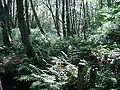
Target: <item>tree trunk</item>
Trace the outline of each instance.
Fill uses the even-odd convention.
[[[36,58],[36,54],[34,50],[33,49],[31,42],[30,42],[28,29],[25,22],[24,15],[23,1],[24,0],[16,0],[17,7],[18,17],[18,23],[21,34],[21,38],[25,49],[26,51],[27,56],[30,58]]]
[[[28,0],[25,0],[25,8],[26,20],[26,27],[27,25],[29,36],[30,34],[30,30],[29,25],[30,27],[29,22],[29,15],[28,11],[29,5]]]
[[[59,23],[60,25],[59,20],[59,9],[58,4],[58,0],[56,0],[56,27],[58,36],[61,37],[60,32],[60,26]]]
[[[104,7],[103,6],[103,0],[100,0],[100,8]]]
[[[73,13],[72,20],[73,18],[72,22],[73,20],[72,26],[73,34],[76,34],[76,26],[75,13],[75,0],[73,2],[73,11],[72,9]]]
[[[80,4],[80,10],[79,17],[77,18],[79,18],[77,31],[78,37],[80,37],[81,27],[81,18],[82,14],[81,16],[82,12],[81,14],[82,6],[82,4]]]
[[[71,31],[70,26],[70,20],[69,7],[69,0],[66,0],[66,20],[67,32],[67,36],[71,36],[71,32],[69,31]]]
[[[11,35],[11,28],[12,24],[11,19],[12,17],[11,16],[12,12],[11,14],[12,9],[11,11],[12,4],[12,0],[8,0],[6,6],[6,23],[8,31],[10,38],[12,38]]]
[[[55,28],[57,31],[58,36],[61,37],[60,32],[59,20],[60,21],[62,20],[59,19],[58,8],[59,10],[58,5],[58,1],[56,0],[56,15],[55,17],[51,6],[50,0],[48,0],[48,4],[50,5],[48,5],[43,2],[43,4],[45,4],[50,11],[52,15],[53,20],[54,22]]]
[[[1,24],[0,24],[2,28],[3,41],[4,45],[9,47],[10,45],[10,37],[8,31],[9,30],[8,23],[8,18],[9,16],[8,11],[5,3],[3,8],[2,1],[0,0],[0,18]]]
[[[10,47],[10,37],[8,33],[8,31],[5,24],[3,23],[1,23],[2,31],[3,41],[4,45]]]
[[[35,17],[37,23],[40,30],[43,35],[45,35],[45,32],[42,27],[39,20],[36,12],[33,4],[32,0],[29,0],[31,4],[31,7]]]
[[[83,12],[84,16],[83,14],[84,19],[84,23],[83,28],[84,39],[87,40],[87,34],[86,36],[87,27],[86,14],[85,5],[84,0],[82,0],[83,6]]]
[[[90,26],[90,18],[89,11],[88,2],[86,2],[86,11],[87,23],[87,28],[91,27]]]
[[[63,33],[63,37],[66,37],[66,33],[65,26],[65,0],[62,0],[62,25]]]

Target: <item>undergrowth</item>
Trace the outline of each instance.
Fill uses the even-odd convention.
[[[111,44],[104,44],[102,45],[97,41],[92,40],[84,41],[79,38],[74,38],[76,39],[71,38],[67,38],[61,39],[53,35],[52,38],[49,34],[45,36],[40,36],[40,34],[38,30],[34,31],[33,29],[30,38],[31,38],[34,49],[38,56],[37,60],[27,58],[22,44],[20,40],[20,35],[17,30],[13,30],[12,33],[12,45],[10,48],[3,46],[5,45],[0,46],[0,57],[1,62],[7,59],[9,60],[9,57],[19,57],[23,59],[23,63],[16,64],[16,66],[9,64],[8,66],[9,70],[17,71],[17,75],[13,78],[17,81],[22,82],[31,82],[30,87],[29,85],[30,90],[76,90],[77,88],[78,68],[78,64],[82,59],[86,60],[87,64],[85,68],[84,75],[84,88],[90,89],[101,90],[107,90],[114,89],[119,90],[120,79],[116,76],[119,75],[110,68],[111,66],[115,67],[114,64],[114,58],[112,64],[108,62],[107,61],[104,65],[100,62],[105,59],[105,54],[109,57],[117,58],[115,56],[118,51],[119,53],[120,47],[120,45],[115,43]],[[95,86],[91,88],[89,84],[91,82],[90,76],[92,66],[93,68],[94,59],[96,59],[90,56],[94,55],[98,61],[97,68],[97,73],[95,81]],[[120,60],[119,57],[118,60]],[[38,62],[36,63],[33,62]],[[110,87],[107,86],[109,85]]]

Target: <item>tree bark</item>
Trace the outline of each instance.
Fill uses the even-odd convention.
[[[29,15],[28,11],[29,5],[28,0],[25,0],[25,8],[26,20],[26,27],[27,25],[29,36],[30,34],[30,30],[29,25],[30,27],[29,22]]]
[[[87,27],[86,14],[85,4],[84,0],[82,0],[83,6],[83,12],[84,16],[83,14],[84,19],[84,23],[83,28],[84,39],[87,40],[87,34],[86,36]]]
[[[72,22],[73,20],[72,26],[73,34],[76,34],[76,24],[75,17],[76,19],[75,15],[76,17],[75,12],[75,0],[73,2],[73,13],[72,20],[73,18]]]
[[[48,4],[50,5],[47,5],[43,0],[43,3],[50,11],[52,15],[53,20],[54,22],[55,28],[57,31],[58,36],[61,37],[60,33],[60,29],[59,31],[60,28],[59,25],[59,21],[61,21],[59,18],[58,11],[59,7],[58,9],[58,1],[56,0],[56,16],[54,15],[51,5],[50,0],[48,0]]]
[[[66,33],[65,26],[65,0],[62,0],[62,25],[63,33],[63,37],[66,37]]]
[[[59,23],[60,25],[59,20],[59,9],[58,4],[58,0],[56,0],[56,27],[58,36],[61,37],[60,32],[60,26]]]
[[[71,31],[70,26],[70,20],[69,7],[69,0],[66,0],[66,20],[67,32],[67,36],[71,36],[71,32],[69,31]]]
[[[87,23],[87,28],[91,27],[90,26],[90,18],[89,11],[88,2],[86,2],[86,11]]]
[[[31,5],[32,10],[34,14],[36,21],[40,30],[43,35],[45,35],[45,32],[42,27],[39,20],[36,12],[33,4],[32,0],[29,0]]]
[[[10,38],[12,38],[11,35],[11,28],[12,24],[11,19],[11,13],[12,15],[11,10],[12,4],[12,0],[8,0],[6,6],[6,24]]]
[[[104,7],[103,6],[103,0],[100,0],[100,8]]]
[[[81,27],[81,20],[82,12],[81,14],[82,7],[82,3],[80,3],[80,10],[79,17],[77,18],[79,18],[77,31],[78,37],[80,37]]]
[[[8,9],[6,4],[4,1],[4,6],[3,8],[2,1],[3,0],[0,0],[0,18],[1,24],[0,24],[2,28],[3,41],[4,45],[9,47],[10,45],[11,47],[10,42],[10,36],[8,32],[9,28],[8,23],[9,22],[8,17],[9,17],[8,10],[6,9]]]
[[[26,51],[27,56],[30,58],[36,58],[36,54],[34,50],[33,49],[31,42],[30,42],[28,29],[25,22],[24,15],[23,1],[24,0],[16,0],[17,7],[18,19],[18,25],[20,30],[22,42],[23,42],[24,48]]]
[[[4,45],[10,47],[10,37],[8,33],[8,31],[5,24],[3,23],[1,23],[2,31],[3,41]]]

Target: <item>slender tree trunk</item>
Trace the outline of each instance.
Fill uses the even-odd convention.
[[[35,58],[36,56],[36,54],[34,50],[33,49],[31,42],[30,42],[28,29],[25,22],[24,15],[23,1],[24,0],[16,0],[17,7],[18,17],[18,23],[21,34],[21,38],[25,49],[26,51],[27,56],[30,58]]]
[[[18,14],[16,10],[16,13],[15,18],[14,27],[18,27],[18,22],[17,24],[18,20]]]
[[[37,26],[35,21],[35,17],[33,13],[31,7],[30,10],[30,27],[32,28],[36,28]],[[33,7],[35,7],[35,2],[33,2]]]
[[[9,11],[10,15],[9,21],[10,19],[9,24],[10,22],[10,29],[12,29],[13,27],[13,22],[12,15],[12,11],[13,9],[12,8],[13,0],[11,0],[10,5]],[[10,30],[10,31],[11,31],[12,30]],[[12,38],[12,37],[11,36],[11,38]]]
[[[28,0],[25,0],[25,8],[26,20],[26,27],[27,25],[29,36],[30,34],[30,28],[29,25],[30,27],[29,22],[29,15],[28,11],[29,5]]]
[[[100,0],[100,8],[104,7],[103,6],[103,0]]]
[[[67,32],[67,36],[71,36],[70,24],[70,20],[69,7],[69,0],[66,0],[66,20]]]
[[[48,0],[48,3],[49,5],[46,4],[43,2],[45,4],[50,11],[52,15],[52,18],[53,18],[54,24],[55,25],[55,28],[57,30],[57,33],[60,38],[61,37],[59,28],[60,30],[59,21],[62,21],[59,19],[58,9],[60,9],[58,8],[58,0],[56,0],[56,16],[55,17],[52,9],[50,0]],[[58,8],[58,9],[57,8]],[[58,14],[58,15],[57,15]]]
[[[90,26],[90,18],[89,11],[88,2],[86,2],[86,11],[87,23],[87,28],[91,27]]]
[[[66,33],[65,26],[65,0],[62,0],[62,25],[63,33],[63,37],[66,37]]]
[[[78,22],[77,15],[77,11],[75,9],[75,17],[74,15],[75,21],[75,28],[74,26],[75,36],[77,33],[77,26]]]
[[[81,14],[82,6],[82,2],[80,5],[80,11],[79,16],[78,27],[77,31],[78,37],[80,37],[81,27]]]
[[[72,28],[72,22],[73,24],[72,15],[72,0],[68,0],[68,4],[69,12],[69,16],[70,28],[70,36],[73,36],[74,30]]]
[[[75,15],[75,0],[73,2],[73,21],[72,25],[73,33],[76,34],[76,28],[75,24],[76,26]]]
[[[12,26],[14,29],[15,25],[14,27],[15,19],[15,0],[13,0],[12,7]]]
[[[5,24],[3,23],[1,23],[2,31],[3,41],[4,45],[10,47],[10,37],[8,33],[8,31]]]
[[[0,0],[0,18],[2,30],[3,41],[4,45],[9,47],[10,45],[10,37],[8,32],[7,19],[8,15],[7,14],[7,8],[6,10],[7,7],[5,3],[4,2],[4,6],[3,8],[2,1]]]
[[[11,11],[12,4],[12,0],[8,0],[6,6],[7,6],[6,9],[6,14],[7,12],[6,17],[6,23],[9,35],[10,35],[10,38],[12,38],[11,35],[11,28],[12,24],[11,19],[12,18],[11,15],[12,14]]]
[[[58,36],[61,37],[60,33],[60,29],[59,20],[59,9],[58,4],[58,0],[56,0],[56,27]]]
[[[32,0],[29,0],[31,5],[32,10],[34,14],[36,21],[40,30],[43,35],[45,35],[45,32],[42,27],[39,20],[36,12],[33,4]]]
[[[49,7],[47,4],[45,4],[48,8],[50,11],[51,12],[54,23],[56,29],[57,29],[56,24],[56,19],[55,21],[56,16],[55,18],[51,5],[50,0],[48,0]]]
[[[86,36],[87,27],[86,14],[85,5],[84,0],[82,0],[83,4],[83,12],[84,16],[83,14],[84,19],[84,23],[83,28],[84,39],[87,40],[87,34]]]

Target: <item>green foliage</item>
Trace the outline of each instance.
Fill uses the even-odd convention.
[[[119,45],[120,41],[119,42],[120,38],[120,30],[118,29],[114,30],[112,30],[107,33],[106,38],[107,39],[111,42],[109,43],[118,43]]]
[[[114,78],[111,71],[109,67],[107,65],[106,70],[100,69],[102,70],[98,72],[97,81],[96,85],[95,90],[107,90],[115,88],[115,86],[117,83],[117,82],[116,78]]]
[[[32,32],[32,35],[29,37],[32,39],[32,43],[36,52],[38,53],[38,60],[30,59],[25,59],[25,61],[21,64],[17,65],[17,68],[14,68],[13,69],[18,71],[18,75],[14,78],[21,82],[32,82],[31,86],[30,84],[30,89],[33,90],[61,90],[59,89],[66,90],[73,90],[77,88],[77,76],[78,72],[77,70],[77,66],[80,60],[81,59],[85,59],[88,63],[88,64],[85,69],[84,74],[84,85],[87,89],[89,86],[91,64],[95,60],[92,60],[88,57],[92,54],[98,55],[95,57],[99,57],[100,59],[104,59],[104,56],[107,55],[110,57],[113,56],[114,58],[115,54],[110,50],[115,50],[119,51],[120,46],[116,44],[110,45],[100,45],[100,43],[101,39],[95,41],[93,40],[92,39],[85,42],[80,39],[72,39],[74,38],[66,39],[68,38],[60,40],[53,35],[51,38],[49,35],[44,37],[43,36],[39,36],[39,31],[34,29]],[[96,83],[94,89],[97,90],[105,90],[115,88],[117,88],[118,80],[112,73],[113,73],[110,68],[110,64],[108,64],[104,67],[101,66],[103,65],[99,65],[100,67],[98,71],[97,72],[97,77],[95,83]],[[20,47],[21,44],[18,39],[18,37],[14,37],[16,38],[14,39],[17,44],[13,45],[14,47],[8,48],[8,51],[13,52],[17,55],[18,54],[20,55],[23,49],[21,45]],[[1,47],[1,52],[4,52],[7,47]],[[38,63],[33,63],[36,61]],[[104,32],[103,35],[105,34]],[[92,43],[95,42],[94,44]]]
[[[104,60],[105,56],[116,58],[115,57],[116,54],[115,51],[118,52],[120,51],[120,47],[119,43],[120,37],[119,26],[120,6],[114,6],[110,8],[105,7],[99,10],[97,9],[95,17],[91,18],[90,27],[88,28],[92,30],[89,33],[88,40],[83,40],[80,38],[69,38],[59,39],[56,35],[56,31],[51,31],[53,28],[51,17],[49,17],[45,20],[43,20],[47,17],[42,13],[38,13],[39,17],[39,19],[43,21],[41,23],[48,33],[47,32],[45,36],[42,36],[39,30],[40,29],[31,29],[31,33],[30,37],[32,45],[33,45],[34,49],[38,56],[37,60],[33,59],[25,59],[25,61],[21,64],[17,65],[14,67],[12,67],[13,70],[17,70],[19,75],[14,78],[18,80],[18,81],[23,82],[33,82],[30,86],[30,90],[76,90],[77,86],[77,78],[78,70],[77,66],[81,59],[85,59],[88,63],[85,68],[84,73],[84,87],[90,89],[89,83],[93,81],[90,81],[90,70],[94,61],[95,60],[90,58],[90,55],[94,54],[96,57],[100,59],[100,61]],[[119,84],[118,82],[120,81],[118,76],[114,75],[114,73],[111,69],[112,64],[108,63],[104,64],[106,65],[101,65],[101,63],[97,63],[96,66],[98,65],[97,75],[96,77],[94,90],[103,90],[118,89],[119,88]],[[12,36],[12,46],[9,48],[1,45],[0,48],[0,53],[1,59],[6,59],[2,57],[13,56],[11,55],[26,57],[25,52],[23,46],[21,42],[20,31],[19,33],[18,29],[14,29],[11,34]],[[48,11],[42,11],[46,13]],[[0,37],[0,41],[1,39],[2,41],[2,37]],[[119,30],[114,30],[116,28]],[[118,63],[114,65],[118,65],[119,61]],[[87,1],[91,2],[91,0]],[[45,10],[47,10],[46,7]]]
[[[23,81],[25,82],[29,81],[33,81],[33,82],[30,87],[31,90],[60,90],[60,88],[67,83],[72,80],[71,76],[74,77],[76,77],[77,73],[76,69],[77,69],[74,65],[68,64],[65,68],[65,65],[64,67],[61,61],[61,64],[57,57],[56,60],[54,57],[56,64],[54,65],[51,64],[51,67],[45,67],[49,69],[47,70],[42,70],[31,64],[23,64],[19,65],[18,69],[17,69],[19,73],[19,77],[18,75],[17,78],[19,81]],[[71,84],[70,82],[69,84]]]

